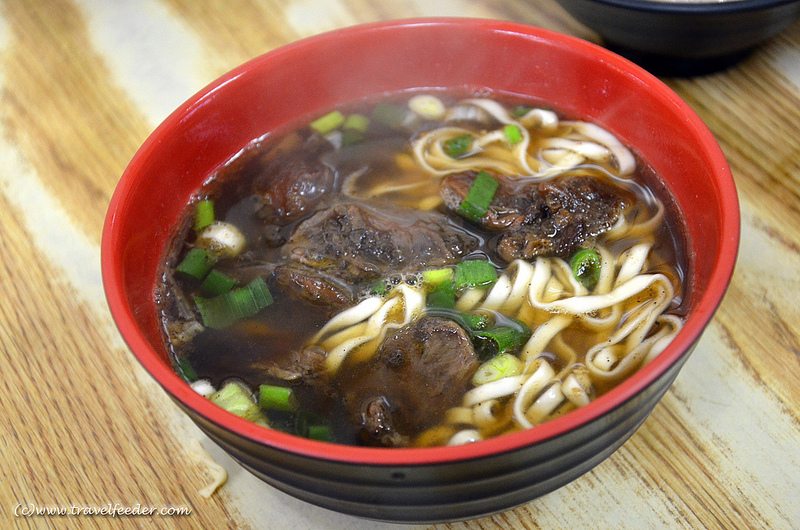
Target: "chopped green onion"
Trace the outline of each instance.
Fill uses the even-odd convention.
[[[599,279],[601,267],[601,260],[597,251],[593,249],[582,249],[572,256],[570,262],[570,266],[575,277],[584,287],[589,288],[593,287]]]
[[[314,440],[321,441],[325,441],[329,442],[333,441],[333,437],[330,426],[325,425],[310,425],[308,428],[307,437]]]
[[[231,223],[218,220],[204,228],[197,236],[195,243],[195,247],[204,249],[218,258],[225,258],[234,257],[243,252],[247,244],[245,236],[237,226]]]
[[[303,410],[302,410],[295,416],[295,430],[298,435],[303,437],[307,437],[308,431],[309,413]]]
[[[253,397],[245,387],[239,383],[235,382],[228,382],[223,387],[208,398],[211,401],[229,412],[246,419],[250,421],[256,421],[263,418],[261,410],[256,403]]]
[[[445,281],[453,278],[454,274],[454,270],[451,268],[442,268],[440,269],[427,270],[422,273],[423,281],[432,285],[437,285]]]
[[[300,410],[295,417],[295,431],[299,436],[327,441],[331,441],[332,439],[330,428],[324,419],[314,414],[304,410]],[[327,434],[328,438],[322,438]]]
[[[179,374],[183,376],[185,380],[191,383],[199,379],[195,371],[189,362],[187,358],[183,357],[178,359],[177,363],[178,365]]]
[[[500,184],[490,175],[484,171],[480,171],[476,176],[465,198],[459,207],[458,213],[465,218],[474,222],[478,222],[486,213]]]
[[[207,275],[200,287],[201,291],[205,297],[213,297],[229,291],[236,285],[236,280],[225,274],[212,269]]]
[[[460,291],[466,288],[487,286],[493,284],[497,279],[497,272],[493,264],[486,260],[466,260],[461,262],[456,266],[454,283],[456,290]]]
[[[344,115],[340,111],[335,110],[311,122],[310,127],[312,129],[320,134],[324,135],[340,127],[345,121]]]
[[[522,345],[531,336],[531,331],[525,326],[516,327],[506,326],[496,326],[486,331],[482,331],[474,334],[473,341],[476,347],[476,351],[481,358],[489,358],[499,354],[511,352],[517,352]]]
[[[362,133],[366,132],[369,126],[370,120],[368,117],[361,114],[349,114],[345,120],[342,126],[343,130],[348,130],[357,131]]]
[[[408,108],[423,118],[429,120],[439,120],[446,114],[446,108],[443,102],[438,97],[428,94],[419,94],[409,99]]]
[[[427,307],[447,308],[451,309],[455,307],[455,292],[454,285],[452,280],[445,280],[438,284],[428,295],[426,301]]]
[[[467,313],[462,313],[460,317],[466,327],[470,331],[479,331],[486,330],[492,322],[492,319],[486,315]]]
[[[200,232],[206,227],[212,224],[215,220],[214,205],[211,200],[202,200],[197,202],[195,207],[194,224],[194,228],[195,232]]]
[[[388,292],[388,287],[387,283],[385,279],[380,279],[372,288],[369,294],[384,295]]]
[[[397,105],[386,103],[378,103],[373,109],[371,116],[373,120],[393,128],[399,128],[406,119],[408,111],[403,107]]]
[[[515,106],[512,110],[512,115],[516,117],[522,117],[532,110],[532,107],[527,106],[523,105],[517,105],[519,106]]]
[[[520,130],[518,126],[513,124],[508,124],[504,126],[504,132],[509,143],[514,144],[521,142],[523,138],[522,137]]]
[[[188,251],[186,255],[176,268],[176,272],[181,274],[198,280],[202,280],[206,276],[213,266],[216,261],[216,257],[205,250],[198,248],[193,248]]]
[[[363,142],[365,139],[365,135],[370,123],[370,119],[362,114],[352,114],[347,116],[347,117],[342,125],[342,145],[347,146]]]
[[[263,384],[259,388],[259,404],[263,409],[270,410],[274,410],[286,412],[294,412],[298,410],[299,405],[292,389],[287,387]]]
[[[521,361],[514,355],[506,353],[494,357],[483,363],[474,374],[472,380],[473,385],[477,386],[507,377],[518,375],[522,373],[523,365]]]
[[[245,287],[234,289],[218,296],[211,298],[194,297],[195,302],[206,327],[221,329],[226,327],[239,320],[251,317],[272,303],[272,297],[264,280],[260,276]]]
[[[452,158],[456,159],[461,157],[469,151],[472,141],[472,137],[469,133],[461,136],[451,138],[445,141],[443,147],[446,154]]]
[[[440,317],[452,320],[470,334],[477,331],[486,330],[494,324],[494,319],[491,313],[479,314],[459,312],[452,308],[432,306],[430,305],[424,310],[427,315]]]
[[[355,130],[341,130],[341,142],[342,146],[347,146],[357,144],[365,141],[365,136],[362,132]]]

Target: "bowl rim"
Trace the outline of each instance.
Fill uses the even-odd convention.
[[[220,428],[272,449],[321,461],[390,467],[451,463],[517,451],[557,437],[597,420],[634,397],[690,352],[722,300],[730,281],[738,252],[740,216],[737,193],[727,160],[712,133],[686,102],[659,79],[623,57],[585,40],[553,31],[519,23],[488,19],[451,17],[397,19],[349,26],[305,38],[282,46],[250,60],[224,74],[188,99],[155,128],[135,154],[123,173],[112,197],[104,223],[101,245],[102,278],[109,308],[123,339],[139,362],[173,399]],[[431,25],[443,29],[466,25],[474,30],[508,33],[546,41],[588,56],[643,83],[678,110],[706,148],[719,178],[719,199],[727,215],[722,218],[720,253],[711,273],[708,289],[699,296],[692,316],[665,351],[621,384],[585,407],[533,428],[455,447],[401,448],[376,448],[335,444],[311,440],[259,426],[224,410],[198,394],[163,361],[138,328],[134,312],[127,304],[121,268],[121,245],[118,241],[117,227],[128,195],[135,186],[132,169],[151,152],[158,149],[159,136],[178,122],[198,104],[241,75],[278,55],[304,47],[314,48],[340,36]]]
[[[589,4],[594,3],[616,8],[645,12],[655,14],[684,15],[708,15],[712,16],[738,14],[765,10],[798,3],[798,0],[735,0],[701,1],[689,2],[685,1],[653,0],[578,0]],[[563,0],[571,3],[576,0]]]

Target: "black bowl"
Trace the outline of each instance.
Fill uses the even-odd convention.
[[[722,70],[736,64],[760,44],[789,27],[800,15],[800,0],[725,0],[714,2],[699,2],[660,0],[557,0],[574,18],[600,35],[604,46],[632,60],[657,75],[672,76],[693,76]]]

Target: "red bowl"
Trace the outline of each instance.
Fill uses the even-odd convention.
[[[498,21],[462,19],[418,19],[355,26],[299,41],[258,57],[218,79],[178,108],[147,139],[123,174],[111,202],[102,239],[103,280],[111,312],[125,341],[139,361],[200,428],[255,475],[294,496],[337,511],[375,519],[410,522],[459,520],[504,510],[545,494],[577,478],[615,451],[641,424],[672,383],[722,299],[733,271],[739,240],[739,204],[729,167],[714,137],[687,104],[659,80],[623,58],[586,41],[532,27]],[[383,449],[327,444],[265,429],[224,411],[194,392],[172,369],[162,344],[153,295],[160,259],[170,232],[193,192],[220,166],[252,140],[297,119],[364,96],[413,88],[470,88],[531,96],[551,103],[562,111],[601,124],[639,152],[662,177],[685,218],[691,265],[687,323],[663,353],[621,385],[585,407],[532,429],[458,447]]]

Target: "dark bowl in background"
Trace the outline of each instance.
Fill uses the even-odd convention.
[[[604,46],[628,58],[657,75],[670,76],[690,76],[710,73],[728,68],[743,59],[758,46],[789,27],[800,15],[800,0],[726,0],[714,2],[698,2],[658,0],[556,0],[559,4],[578,21],[600,35]]]
[[[727,161],[712,134],[690,107],[661,81],[629,61],[587,41],[519,24],[486,20],[432,18],[386,22],[347,28],[293,43],[258,57],[218,79],[178,108],[148,138],[127,167],[112,198],[102,237],[102,271],[109,307],[124,340],[142,365],[206,434],[255,475],[279,489],[314,504],[356,516],[388,521],[423,522],[462,520],[508,509],[555,490],[582,475],[613,453],[636,431],[671,385],[719,305],[732,274],[739,242],[739,212],[737,195]],[[457,447],[386,449],[327,444],[260,427],[220,408],[198,394],[174,372],[163,343],[153,293],[167,240],[194,191],[217,169],[251,141],[304,116],[317,114],[338,104],[382,93],[422,88],[436,89],[455,88],[531,96],[564,112],[601,124],[642,155],[662,178],[684,216],[690,261],[687,320],[682,330],[660,355],[616,388],[582,408],[532,429]]]

